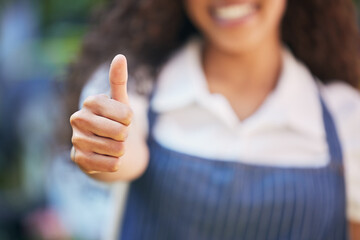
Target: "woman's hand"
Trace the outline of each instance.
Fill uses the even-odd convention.
[[[70,121],[73,131],[72,141],[74,149],[73,148],[72,160],[85,172],[92,175],[99,173],[113,173],[118,171],[122,162],[122,156],[124,155],[127,136],[133,113],[129,105],[127,91],[127,73],[126,58],[122,55],[117,55],[111,63],[110,74],[111,98],[105,95],[97,95],[88,97],[83,104],[83,108],[72,115]],[[137,176],[139,169],[132,167]]]

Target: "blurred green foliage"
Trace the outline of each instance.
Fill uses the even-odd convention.
[[[13,9],[20,12],[15,12],[16,22],[13,17],[7,24],[10,26],[11,31],[9,35],[20,36],[21,42],[13,41],[15,42],[5,59],[0,59],[0,63],[5,62],[8,69],[15,65],[13,69],[17,70],[10,73],[12,79],[6,78],[6,81],[17,82],[13,80],[27,81],[28,80],[45,80],[43,81],[64,80],[62,76],[66,71],[68,65],[76,56],[79,51],[83,35],[87,30],[92,12],[101,8],[107,2],[104,0],[0,0],[0,21],[3,14],[7,11],[13,14]],[[0,190],[22,190],[29,180],[24,178],[23,173],[25,159],[29,156],[24,156],[24,151],[13,151],[9,156],[4,154],[0,148],[0,160],[11,157],[11,165],[6,160],[7,165],[6,168],[0,164],[3,168],[0,175]],[[26,24],[31,20],[29,33],[24,35],[15,33],[17,31],[29,30],[26,27],[22,28],[20,24]],[[47,131],[44,123],[38,131],[41,132]],[[42,174],[40,170],[34,174],[38,175]],[[1,21],[0,23],[0,35],[2,34]],[[0,37],[0,48],[2,43],[1,35]]]
[[[94,7],[98,7],[106,1],[102,0],[61,0],[63,1],[55,0],[39,0],[39,5],[41,8],[41,14],[43,18],[43,23],[47,25],[47,26],[52,25],[60,21],[67,21],[72,22],[73,20],[77,21],[81,18],[83,20],[87,18],[88,14],[92,9]]]
[[[39,54],[39,61],[42,66],[49,71],[50,75],[57,76],[62,75],[66,70],[66,66],[71,62],[78,52],[81,44],[82,38],[88,27],[89,20],[93,12],[101,8],[106,2],[105,0],[36,0],[36,7],[38,12],[40,36],[34,43],[33,47]]]

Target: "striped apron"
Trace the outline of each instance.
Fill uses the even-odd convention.
[[[131,183],[122,225],[121,240],[133,239],[160,240],[164,239],[175,240],[245,239],[251,240],[276,239],[306,240],[319,239],[329,240],[334,239],[347,239],[347,225],[345,211],[345,192],[342,162],[342,151],[334,122],[322,98],[320,97],[323,119],[327,142],[331,159],[329,164],[323,167],[315,168],[284,167],[264,166],[196,157],[172,150],[162,146],[154,139],[152,131],[157,115],[150,107],[149,112],[149,130],[148,144],[150,151],[150,161],[147,169],[143,176]]]

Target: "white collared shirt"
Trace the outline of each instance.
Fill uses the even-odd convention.
[[[220,94],[214,94],[209,92],[201,63],[201,40],[193,39],[171,57],[163,67],[157,80],[157,89],[151,103],[152,108],[159,114],[153,133],[156,140],[162,145],[170,149],[201,157],[259,165],[286,167],[320,167],[329,163],[329,156],[318,93],[319,87],[322,95],[334,118],[343,149],[347,192],[347,213],[349,219],[360,222],[360,94],[354,89],[342,82],[336,82],[327,85],[323,85],[315,81],[308,69],[292,55],[290,51],[284,48],[283,53],[283,68],[277,86],[260,107],[253,115],[242,121],[238,119],[226,98]],[[108,76],[108,67],[102,67],[90,80],[82,92],[81,102],[90,95],[109,91]],[[146,98],[135,94],[130,94],[130,101],[135,114],[135,121],[137,126],[142,128],[144,132],[148,132],[146,112],[149,104]]]

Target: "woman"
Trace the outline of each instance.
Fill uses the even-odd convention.
[[[79,89],[87,78],[91,78],[83,91],[83,107],[71,117],[73,150],[70,157],[88,175],[101,181],[131,181],[122,228],[121,239],[346,239],[349,225],[352,239],[358,239],[360,230],[359,163],[359,131],[360,97],[355,88],[359,86],[359,39],[352,3],[347,0],[328,1],[298,0],[218,1],[204,0],[166,1],[119,1],[110,6],[99,26],[90,33],[84,44],[82,55],[70,74],[70,84],[73,89]],[[150,78],[154,79],[150,98],[132,93],[129,101],[127,93],[127,65],[124,55],[114,57],[109,70],[106,64],[116,52],[123,52],[129,60],[130,81],[140,93]],[[102,72],[109,71],[110,83],[107,87]],[[93,92],[111,92],[111,98],[103,94],[93,94]],[[148,104],[148,117],[145,113]],[[345,195],[345,178],[347,191]]]

